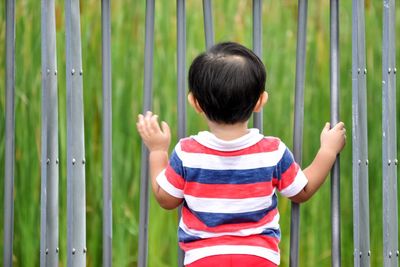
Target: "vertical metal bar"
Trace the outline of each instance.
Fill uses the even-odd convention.
[[[262,57],[262,0],[253,0],[253,50],[257,56],[261,59]],[[253,114],[253,121],[254,127],[259,129],[262,134],[263,130],[263,116],[262,109],[261,111]]]
[[[86,266],[86,222],[85,199],[85,159],[84,136],[83,94],[83,81],[82,77],[83,73],[82,67],[81,46],[80,17],[79,0],[66,0],[66,56],[67,104],[67,225],[67,241],[68,239],[67,263],[69,267],[82,266]]]
[[[214,43],[214,36],[213,25],[212,6],[212,1],[210,0],[203,0],[203,5],[204,23],[204,27],[206,44],[206,48],[209,49],[211,48]]]
[[[339,85],[340,81],[339,72],[339,0],[331,0],[330,3],[330,84],[331,106],[331,117],[330,121],[332,127],[339,122]],[[337,267],[341,265],[340,236],[340,167],[339,156],[338,156],[331,172],[331,224],[332,246],[332,267]]]
[[[369,217],[369,202],[368,179],[368,146],[367,123],[366,83],[366,75],[367,73],[365,55],[365,29],[364,6],[364,0],[353,0],[353,6],[352,13],[353,19],[352,26],[352,101],[353,113],[352,118],[353,162],[353,216],[354,260],[354,266],[370,266],[370,261]]]
[[[146,267],[148,260],[148,228],[149,206],[149,185],[148,178],[149,172],[148,167],[148,151],[144,144],[142,144],[141,160],[141,174],[140,197],[140,206],[139,229],[139,237],[138,260],[138,267]],[[144,85],[143,114],[147,111],[151,110],[152,94],[153,68],[154,33],[154,20],[155,0],[146,0],[146,10],[145,51],[144,74]]]
[[[294,129],[293,141],[294,147],[293,151],[295,160],[301,165],[302,161],[302,148],[303,136],[304,114],[304,101],[305,69],[306,51],[307,25],[308,0],[299,0],[298,3],[297,47],[296,60],[296,70],[295,93]],[[300,208],[299,204],[292,202],[291,211],[291,217],[290,262],[290,266],[294,267],[298,267],[299,251],[300,227]]]
[[[383,96],[382,103],[382,123],[383,135],[382,139],[383,191],[383,221],[384,267],[391,267],[398,266],[399,249],[398,246],[398,223],[397,168],[398,162],[397,158],[396,107],[396,76],[397,70],[396,66],[395,35],[395,0],[384,0],[383,17],[383,27],[382,76]]]
[[[178,102],[178,139],[182,138],[186,136],[186,83],[185,74],[186,68],[185,64],[186,56],[186,19],[185,4],[185,0],[177,0],[177,86],[178,94],[177,92]],[[184,256],[184,252],[178,248],[178,266],[183,266]],[[179,209],[179,217],[181,217],[181,209]]]
[[[360,230],[360,217],[359,210],[360,206],[359,177],[359,166],[358,162],[360,159],[360,166],[362,162],[360,158],[359,147],[359,110],[358,85],[359,81],[358,76],[361,71],[358,65],[358,22],[358,0],[353,0],[352,3],[352,143],[353,141],[352,151],[353,193],[353,231],[354,253],[353,255],[354,259],[354,267],[360,267]]]
[[[102,0],[102,67],[103,101],[103,267],[112,267],[112,91],[111,68],[111,33],[110,10],[110,0]]]
[[[41,189],[41,241],[40,262],[41,266],[58,266],[58,241],[59,235],[58,230],[58,183],[59,179],[58,156],[58,107],[57,74],[56,41],[55,14],[55,5],[54,0],[42,0],[42,24],[41,28],[42,40],[42,120],[42,153],[41,160],[42,164],[41,169],[42,174]]]
[[[6,95],[5,126],[5,138],[6,142],[5,147],[5,167],[4,190],[4,237],[3,266],[12,266],[13,242],[14,218],[14,207],[13,203],[14,185],[15,146],[15,109],[14,105],[15,85],[15,0],[6,0],[6,75],[5,79]]]

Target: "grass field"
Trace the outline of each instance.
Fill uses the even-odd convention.
[[[145,0],[121,1],[112,2],[113,163],[113,266],[136,266],[138,245],[140,150],[140,141],[135,128],[136,115],[142,111]],[[40,212],[40,130],[41,111],[40,1],[18,0],[16,4],[16,140],[14,266],[39,266]],[[87,266],[101,266],[102,254],[102,149],[101,120],[102,114],[101,89],[101,20],[100,0],[81,1],[82,44],[84,79],[87,215]],[[270,97],[264,111],[264,134],[279,136],[288,146],[292,147],[294,89],[296,46],[297,1],[279,1],[265,0],[263,7],[263,60],[268,71],[267,87]],[[368,110],[371,247],[371,266],[382,266],[382,241],[381,98],[382,1],[366,0],[366,25]],[[309,164],[318,148],[320,131],[329,117],[329,1],[309,1],[303,166]],[[341,1],[340,14],[340,65],[341,95],[340,114],[347,127],[348,144],[342,154],[341,167],[342,266],[353,266],[351,137],[351,1]],[[176,86],[176,1],[156,1],[154,68],[154,91],[153,108],[173,129],[177,129]],[[302,206],[301,231],[300,266],[330,266],[330,185],[329,179],[315,197]],[[66,117],[64,1],[57,0],[57,51],[59,92],[60,184],[60,267],[66,265]],[[149,230],[149,267],[171,267],[177,265],[177,213],[161,210],[152,197]],[[252,48],[252,32],[251,1],[213,1],[215,41],[233,40]],[[191,0],[186,2],[187,18],[187,67],[195,55],[205,49],[201,0]],[[0,47],[0,174],[4,174],[5,65],[4,44]],[[290,203],[281,197],[279,204],[281,215],[282,239],[282,266],[288,266],[289,244]],[[192,110],[188,109],[188,134],[194,134],[206,126]],[[3,3],[0,7],[0,44],[5,43],[5,12]],[[0,206],[4,205],[3,179],[0,179]],[[400,26],[400,10],[397,6],[397,33]],[[395,48],[400,55],[400,40]],[[176,142],[176,130],[173,130],[173,143]],[[3,241],[3,227],[0,236]],[[396,124],[400,125],[400,115]],[[3,223],[3,212],[0,217]]]

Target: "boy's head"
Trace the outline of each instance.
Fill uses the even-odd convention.
[[[265,89],[266,73],[264,65],[258,57],[250,50],[239,44],[231,42],[226,42],[215,45],[207,51],[196,57],[192,63],[189,70],[189,91],[209,120],[219,123],[228,124],[233,124],[247,121],[250,117]]]

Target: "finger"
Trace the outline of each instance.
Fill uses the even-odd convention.
[[[145,139],[145,138],[149,137],[148,136],[143,123],[138,122],[137,124],[136,122],[137,129],[139,133],[140,136]]]
[[[158,123],[158,117],[157,115],[153,115],[150,120],[150,126],[152,131],[155,132],[161,132],[161,130]]]
[[[138,127],[139,127],[139,130],[143,138],[148,138],[150,135],[151,134],[148,127],[146,123],[140,123]]]
[[[149,133],[153,132],[153,130],[151,124],[152,112],[148,111],[147,111],[144,119],[144,123],[147,131]]]
[[[147,111],[145,115],[146,118],[151,118],[152,114],[152,112],[151,111]]]
[[[137,122],[143,122],[144,118],[145,117],[141,114],[139,114],[138,117]]]
[[[337,123],[334,127],[334,129],[339,130],[345,129],[344,128],[344,123],[342,122]]]
[[[323,131],[328,131],[330,128],[330,123],[328,122],[326,122],[325,127],[324,125]]]
[[[161,124],[163,134],[167,136],[169,139],[171,135],[171,134],[169,126],[165,121],[162,121]]]
[[[139,121],[138,122],[138,126],[141,132],[142,137],[144,138],[148,138],[151,132],[149,129],[150,128],[148,114],[150,113],[146,113],[146,114],[144,117],[141,113],[138,117]]]

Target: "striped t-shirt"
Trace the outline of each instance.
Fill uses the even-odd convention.
[[[185,251],[185,265],[208,256],[224,254],[247,254],[259,256],[267,259],[276,264],[280,264],[279,245],[280,238],[279,217],[276,190],[286,197],[294,196],[302,190],[307,183],[307,179],[295,161],[291,152],[280,139],[273,137],[265,137],[256,129],[250,129],[247,134],[235,140],[225,141],[206,131],[179,141],[171,155],[168,166],[157,178],[157,182],[166,192],[175,197],[184,199],[178,233],[180,247]]]

